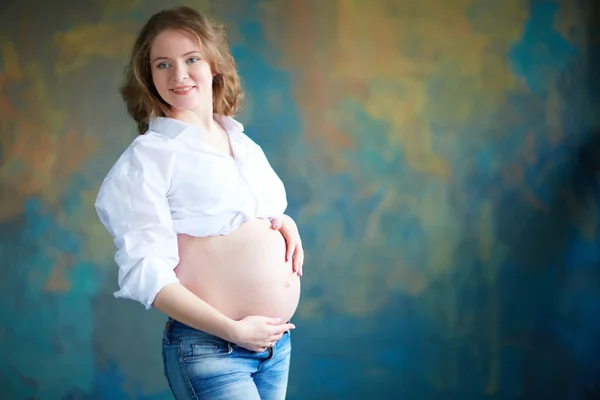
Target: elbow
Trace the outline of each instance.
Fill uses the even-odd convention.
[[[128,268],[124,267],[120,267],[118,282],[119,290],[114,293],[115,297],[120,298],[130,299],[140,303],[147,309],[153,308],[154,301],[159,292],[166,286],[175,283],[180,283],[174,271],[177,261],[170,259],[156,259],[144,258]]]

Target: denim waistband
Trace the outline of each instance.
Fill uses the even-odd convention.
[[[181,337],[188,337],[201,338],[207,340],[219,341],[223,341],[224,339],[214,335],[194,328],[172,318],[173,317],[168,317],[165,327],[164,331],[166,335],[170,336]],[[290,333],[287,330],[286,333]]]
[[[165,333],[171,336],[180,336],[193,337],[216,340],[223,340],[223,339],[211,334],[194,328],[172,318],[168,316],[168,319],[165,325]]]

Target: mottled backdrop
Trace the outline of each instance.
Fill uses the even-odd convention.
[[[248,94],[240,119],[251,137],[261,144],[288,186],[291,215],[298,219],[307,252],[302,301],[296,319],[289,399],[600,399],[600,215],[598,74],[598,32],[592,32],[594,9],[586,1],[464,0],[363,0],[67,1],[3,1],[0,7],[0,256],[0,399],[166,399],[170,397],[161,367],[160,340],[164,317],[133,302],[113,299],[116,282],[113,243],[93,212],[93,202],[102,177],[136,133],[117,92],[134,34],[153,12],[173,4],[191,4],[225,22]]]

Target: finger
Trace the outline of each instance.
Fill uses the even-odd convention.
[[[297,247],[293,257],[293,266],[294,264],[293,270],[299,274],[300,274],[301,268],[301,264],[303,253],[301,247]]]
[[[275,332],[274,334],[278,335],[282,335],[289,330],[295,329],[295,325],[291,323],[287,323],[289,324],[282,324],[282,325],[278,327],[276,334]]]
[[[295,249],[295,242],[294,240],[290,240],[287,247],[286,260],[286,262],[289,262]],[[296,272],[295,268],[294,270],[294,265],[292,264],[293,271]]]
[[[294,329],[295,329],[295,325],[294,325],[290,323],[288,324],[283,324],[275,326],[269,331],[268,335],[265,339],[281,335],[289,330]]]
[[[282,226],[282,220],[278,218],[274,217],[268,219],[272,220],[271,221],[271,227],[276,230],[280,229]]]
[[[260,348],[256,348],[255,351],[261,353],[265,351],[266,351],[267,348],[265,347],[258,347]]]
[[[304,252],[302,252],[302,254],[300,258],[299,265],[299,276],[302,276],[303,274],[303,268],[304,256]]]
[[[266,318],[266,323],[272,325],[276,325],[281,323],[281,318],[280,318],[274,317],[276,318]]]
[[[281,334],[274,335],[269,338],[269,343],[275,343],[280,340],[283,335],[283,333],[279,333]]]

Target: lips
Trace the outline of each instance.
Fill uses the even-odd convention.
[[[177,95],[184,95],[188,94],[196,88],[195,86],[186,86],[184,87],[178,87],[170,89],[170,91]]]

